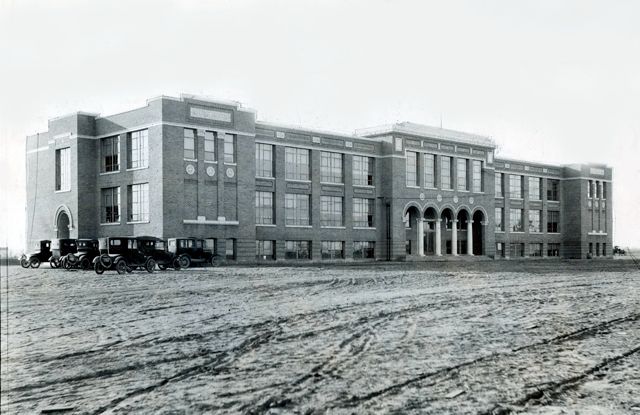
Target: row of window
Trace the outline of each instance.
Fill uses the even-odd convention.
[[[126,137],[127,143],[126,147],[127,151],[127,169],[135,169],[148,167],[149,154],[148,137],[148,129],[127,133]],[[101,139],[101,172],[115,172],[120,170],[120,136],[113,136]]]
[[[522,199],[525,192],[524,189],[524,176],[519,175],[509,174],[508,177],[509,181],[508,185],[509,193],[509,197],[513,199]],[[528,194],[529,200],[538,201],[542,200],[542,178],[538,177],[528,177]],[[559,180],[551,179],[547,179],[547,200],[554,201],[559,201]],[[504,197],[505,191],[504,187],[505,183],[504,181],[505,175],[504,173],[495,173],[495,197]]]
[[[311,211],[310,194],[294,194],[286,193],[284,203],[285,226],[311,226]],[[320,225],[327,227],[344,227],[343,197],[337,196],[320,196]],[[274,196],[274,192],[255,191],[255,221],[257,225],[271,225],[276,224]],[[353,198],[353,227],[374,227],[374,199]]]
[[[511,208],[509,212],[509,230],[512,232],[525,232],[524,214],[524,210],[519,208]],[[542,210],[528,210],[528,227],[529,233],[542,233]],[[549,210],[547,213],[547,233],[559,233],[560,212]],[[503,232],[505,229],[505,225],[504,208],[498,206],[495,210],[495,232]]]
[[[605,182],[589,180],[588,183],[587,194],[587,198],[592,199],[590,198],[601,199],[606,199],[607,187],[607,183]]]
[[[508,252],[510,257],[524,257],[526,253],[530,257],[543,257],[543,243],[531,243],[527,244],[523,243],[510,243],[508,244],[500,242],[496,242],[496,257],[506,257]],[[560,243],[547,243],[547,257],[556,257],[560,256]],[[528,244],[528,254],[525,248]]]
[[[311,177],[311,150],[292,147],[285,147],[285,180],[292,180],[309,181]],[[344,183],[344,154],[324,151],[320,151],[320,181],[328,183]],[[270,144],[256,143],[256,177],[273,178],[275,169],[274,146]],[[354,155],[352,165],[353,185],[373,186],[374,158],[372,157]]]
[[[285,241],[285,249],[284,258],[288,260],[307,260],[312,259],[312,241]],[[345,259],[345,241],[321,241],[321,259],[326,260]],[[276,260],[276,241],[272,240],[256,240],[256,260]],[[354,259],[375,259],[375,242],[371,241],[354,241],[352,254]]]
[[[127,186],[127,209],[128,213],[127,222],[144,222],[149,221],[149,187],[148,183],[141,183]],[[101,188],[101,223],[120,223],[121,206],[120,187]]]
[[[607,246],[605,242],[601,244],[598,242],[595,243],[595,253],[594,250],[594,243],[589,242],[589,255],[592,256],[607,256],[607,251],[606,253]],[[602,252],[600,249],[602,245]]]
[[[454,175],[454,170],[453,157],[445,156],[436,157],[436,154],[429,154],[407,151],[406,154],[406,186],[417,187],[436,188],[436,172],[438,168],[438,162],[440,165],[440,188],[453,190],[452,178]],[[456,167],[455,171],[456,183],[456,189],[462,191],[483,192],[482,165],[482,161],[462,158],[456,158]]]
[[[236,163],[236,135],[224,133],[220,138],[217,132],[209,131],[205,131],[204,136],[204,152],[203,157],[204,161],[215,162],[218,160],[217,155],[217,145],[216,147],[217,138],[223,139],[223,163]],[[185,159],[194,160],[198,159],[197,133],[195,129],[184,128],[184,152],[183,156]]]

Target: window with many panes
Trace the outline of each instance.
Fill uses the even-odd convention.
[[[498,208],[495,208],[495,231],[501,232],[504,231],[504,221],[503,214],[504,208],[500,207],[496,207]]]
[[[551,210],[547,212],[547,232],[552,233],[558,233],[559,231],[560,212],[558,211],[551,211]]]
[[[523,221],[523,209],[518,209],[510,208],[510,230],[513,232],[524,232]]]
[[[560,244],[558,243],[549,243],[547,246],[547,256],[552,257],[557,257],[559,256],[560,248]]]
[[[542,232],[541,215],[542,212],[539,210],[529,210],[528,214],[529,224],[529,232],[532,233],[538,233]]]
[[[504,191],[503,178],[504,174],[502,173],[495,173],[495,197],[503,197],[504,195]]]
[[[406,186],[418,186],[418,153],[410,151],[406,151]]]
[[[295,148],[291,147],[285,147],[285,176],[286,180],[299,180],[306,181],[310,180],[310,151],[306,149]]]
[[[66,191],[70,190],[70,177],[71,173],[70,158],[71,153],[69,147],[66,148],[56,149],[55,154],[55,168],[56,166],[55,175],[56,173],[55,190],[58,191]]]
[[[101,223],[116,223],[120,221],[120,187],[112,187],[110,188],[105,188],[101,189],[101,198],[102,202],[101,215]]]
[[[320,166],[321,182],[332,183],[343,183],[343,154],[323,151],[321,154]]]
[[[236,135],[232,134],[224,134],[224,143],[223,147],[224,151],[223,157],[224,163],[236,163]]]
[[[275,241],[271,240],[256,240],[256,260],[275,260]]]
[[[119,171],[120,136],[114,136],[113,137],[109,137],[101,139],[101,161],[102,159],[101,168],[101,172],[112,172]]]
[[[321,226],[336,226],[340,227],[343,226],[343,198],[338,196],[321,196],[320,205],[320,218]]]
[[[128,221],[132,222],[149,221],[149,183],[141,183],[128,186],[128,203]]]
[[[365,156],[353,156],[352,162],[353,172],[353,185],[366,186],[373,186],[374,184],[373,178],[374,166],[374,158]]]
[[[302,260],[311,259],[311,241],[285,241],[285,259]]]
[[[462,191],[468,190],[467,183],[467,159],[457,158],[457,190]]]
[[[310,225],[310,196],[307,194],[293,194],[287,193],[285,196],[285,225],[292,226],[306,226]]]
[[[211,162],[216,161],[216,133],[209,131],[205,131],[204,142],[204,160]]]
[[[226,239],[225,244],[225,256],[226,260],[235,260],[236,258],[237,246],[235,237],[230,239]]]
[[[275,223],[274,218],[274,214],[273,193],[271,192],[256,191],[255,196],[255,223],[258,225],[270,225]]]
[[[606,182],[602,182],[602,196],[601,194],[602,199],[606,199],[607,197],[607,184]]]
[[[353,259],[375,259],[375,242],[371,241],[353,241]]]
[[[148,130],[143,130],[132,132],[128,134],[128,159],[127,168],[132,169],[148,167],[149,150],[148,145]]]
[[[529,189],[528,190],[529,199],[532,200],[541,200],[542,197],[541,192],[541,183],[542,179],[538,177],[529,177],[528,180]]]
[[[452,157],[442,156],[441,161],[441,189],[452,189]]]
[[[482,174],[482,161],[478,160],[472,160],[472,191],[478,193],[483,191]]]
[[[353,198],[353,227],[374,227],[374,199]]]
[[[496,245],[496,258],[503,257],[505,256],[505,244],[501,242],[497,242]]]
[[[511,243],[510,246],[510,257],[514,258],[515,257],[523,257],[524,255],[524,243]]]
[[[436,167],[435,159],[435,155],[431,154],[424,154],[423,156],[424,166],[423,170],[424,174],[423,173],[424,181],[424,187],[431,188],[436,188],[435,179],[435,165]]]
[[[518,199],[522,198],[522,176],[518,175],[509,175],[509,186],[510,198],[514,199]]]
[[[184,146],[183,158],[186,159],[195,160],[197,156],[196,138],[196,134],[195,130],[185,128],[183,134],[183,148]]]
[[[273,152],[273,146],[269,144],[257,143],[256,144],[255,156],[256,160],[256,177],[270,178],[273,177],[273,167],[274,163]]]
[[[344,258],[344,243],[341,241],[321,241],[321,258],[327,260],[336,259],[340,259]]]
[[[560,183],[559,180],[551,179],[547,179],[547,200],[554,201],[559,201],[559,187]]]
[[[543,252],[543,244],[541,243],[530,243],[529,246],[529,256],[534,257],[541,257]]]

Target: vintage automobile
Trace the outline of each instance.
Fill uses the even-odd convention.
[[[90,239],[77,239],[77,252],[73,253],[69,253],[61,258],[61,264],[66,269],[72,269],[77,268],[85,270],[90,269],[93,261],[99,254],[99,249],[98,240]]]
[[[147,255],[151,256],[156,262],[160,270],[165,270],[170,267],[174,268],[175,270],[179,270],[181,267],[179,258],[167,250],[167,245],[165,241],[159,238],[148,236],[137,237],[138,241],[138,247]]]
[[[51,268],[59,268],[64,264],[62,259],[69,254],[77,253],[77,243],[76,239],[54,239],[51,243],[51,255],[49,261]]]
[[[156,262],[151,255],[146,254],[143,250],[139,249],[139,243],[137,238],[133,237],[108,237],[99,239],[99,250],[100,254],[93,259],[93,266],[96,273],[101,274],[107,270],[114,270],[119,274],[131,272],[139,267],[146,269],[147,272],[152,273],[156,266]]]
[[[181,268],[187,268],[195,264],[201,264],[205,265],[209,264],[213,265],[215,262],[215,256],[213,250],[207,248],[204,240],[190,237],[183,237],[181,238],[172,238],[168,239],[168,250],[178,258],[179,258]]]
[[[618,246],[614,246],[613,255],[617,255],[624,256],[626,255],[626,251]]]
[[[51,240],[41,240],[36,242],[32,252],[27,254],[23,254],[20,260],[21,266],[24,268],[38,268],[42,262],[47,261],[51,257],[51,253],[50,249],[51,245]]]

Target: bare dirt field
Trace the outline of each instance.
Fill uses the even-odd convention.
[[[136,273],[124,275],[53,270],[44,265],[38,270],[10,269],[8,304],[4,277],[2,281],[2,413],[156,413],[179,414],[206,413],[420,413],[501,414],[515,412],[542,414],[640,414],[640,271],[629,261],[548,261],[525,262],[435,263],[352,267],[244,268],[191,269],[177,272]]]

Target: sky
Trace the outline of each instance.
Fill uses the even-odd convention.
[[[640,247],[640,221],[636,210],[640,203],[640,1],[511,1],[301,1],[134,1],[0,0],[0,245],[22,250],[25,238],[25,136],[47,130],[47,119],[79,110],[107,115],[145,105],[146,99],[161,95],[197,94],[238,101],[258,111],[258,119],[349,133],[358,128],[402,121],[416,122],[490,136],[498,146],[497,156],[561,164],[594,162],[613,166],[614,244]]]

